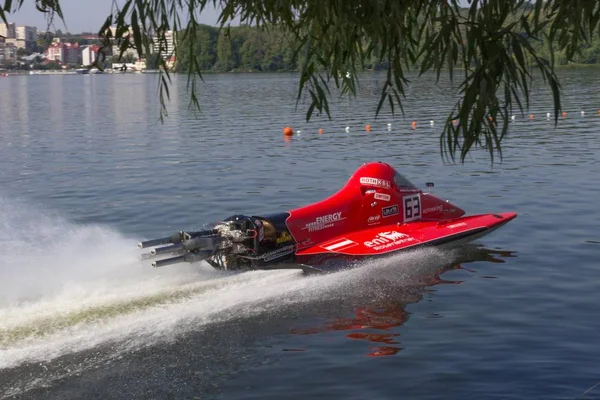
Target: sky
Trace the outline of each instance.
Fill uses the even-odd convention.
[[[97,32],[104,22],[110,13],[113,0],[59,0],[63,11],[65,23],[56,18],[54,25],[50,30],[60,29],[64,32],[76,33],[87,32]],[[45,31],[47,27],[47,22],[44,14],[36,10],[34,0],[25,0],[21,9],[13,14],[8,16],[8,21],[21,25],[35,26],[40,30]],[[202,14],[199,19],[200,23],[211,25],[216,25],[219,13],[211,6],[207,6],[207,8]]]

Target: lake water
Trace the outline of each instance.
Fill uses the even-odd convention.
[[[473,151],[464,165],[443,164],[439,150],[439,133],[454,98],[447,81],[434,86],[431,79],[413,79],[405,103],[405,115],[374,115],[382,74],[364,75],[359,98],[333,100],[333,120],[322,117],[304,122],[305,105],[295,110],[297,75],[209,75],[201,86],[202,113],[189,112],[184,78],[174,78],[167,120],[158,123],[157,78],[149,75],[27,76],[0,78],[0,398],[88,399],[121,398],[316,399],[320,398],[577,399],[600,397],[600,320],[598,316],[600,252],[599,176],[600,164],[599,70],[561,71],[566,117],[555,127],[545,114],[553,109],[546,91],[535,85],[530,110],[535,119],[517,114],[504,145],[504,160],[491,166],[486,151]],[[321,199],[336,191],[359,165],[376,159],[390,163],[418,186],[434,180],[434,192],[472,213],[516,211],[520,217],[461,253],[431,249],[399,255],[350,271],[308,278],[295,271],[259,271],[235,275],[214,270],[204,263],[155,269],[139,258],[136,242],[200,226],[235,213],[257,214],[288,209]],[[289,124],[301,133],[284,142],[282,128]]]

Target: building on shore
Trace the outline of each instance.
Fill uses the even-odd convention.
[[[91,45],[84,47],[81,53],[82,57],[82,65],[85,66],[91,66],[98,58],[98,54],[100,50],[100,46],[98,45]]]
[[[163,58],[167,63],[168,68],[172,68],[175,59],[176,35],[174,31],[170,30],[165,32],[165,36],[163,40],[159,40],[158,35],[151,35],[152,45],[150,51],[153,53],[161,52]],[[130,56],[135,60],[139,59],[138,68],[139,69],[145,69],[145,59],[149,57],[145,53],[141,58],[137,49],[129,48],[123,53],[122,57]],[[113,41],[112,52],[113,56],[120,56],[120,42],[121,38],[116,38],[116,27],[112,27],[110,27],[110,31],[113,37]],[[122,36],[124,37],[132,37],[134,31],[130,28],[129,32]],[[142,64],[144,68],[139,68]]]
[[[159,40],[158,36],[153,36],[153,49],[154,53],[162,52],[162,58],[166,60],[170,60],[174,56],[175,48],[175,36],[174,32],[170,30],[165,32],[165,36],[164,40]]]
[[[30,42],[35,42],[37,39],[37,28],[29,26],[17,26],[15,31],[15,35],[16,39],[25,40],[23,41]]]
[[[4,23],[0,23],[0,36],[1,36],[7,39],[14,38],[16,37],[16,24],[14,23],[10,23],[8,24]]]
[[[18,26],[14,23],[0,23],[0,36],[4,37],[7,43],[14,45],[17,49],[24,48],[28,50],[32,50],[35,48],[37,37],[37,28],[29,26]]]
[[[4,64],[12,62],[16,62],[17,58],[17,48],[13,44],[5,42],[7,39],[0,38],[0,64]]]
[[[51,45],[47,48],[44,54],[44,58],[48,60],[57,62],[63,64],[81,64],[81,58],[82,54],[81,47],[76,43],[67,43],[63,42],[59,39],[55,39]]]
[[[81,46],[76,43],[64,43],[64,64],[74,64],[81,65]]]
[[[58,42],[54,42],[45,50],[44,54],[44,58],[47,60],[54,61],[61,63],[63,63],[64,59],[64,49],[62,43]]]
[[[121,51],[120,46],[122,38],[116,38],[116,27],[112,26],[109,28],[113,38],[112,41],[112,56],[119,57]],[[132,48],[128,48],[122,55],[123,58],[131,56],[135,59],[139,58],[138,57],[138,53],[136,49]],[[133,37],[133,29],[130,27],[128,32],[125,36]]]

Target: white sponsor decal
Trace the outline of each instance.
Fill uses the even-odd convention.
[[[378,200],[386,201],[390,201],[391,200],[391,196],[388,194],[379,193],[375,193],[374,198]]]
[[[265,261],[271,261],[275,259],[279,258],[292,253],[295,251],[296,247],[295,245],[288,245],[267,253],[261,255],[261,258]]]
[[[382,179],[369,177],[361,177],[360,180],[360,184],[368,185],[382,188],[389,189],[391,188],[391,184],[390,181]]]
[[[448,225],[447,224],[447,228],[453,229],[456,228],[467,226],[467,223],[463,222],[462,222],[454,224]]]
[[[325,246],[320,246],[329,251],[340,251],[347,248],[357,245],[357,243],[353,241],[348,239],[343,238],[331,243],[329,243]]]
[[[435,212],[442,212],[443,210],[443,205],[440,204],[440,205],[433,207],[427,208],[423,210],[423,214],[427,214]]]
[[[387,217],[399,214],[399,208],[397,204],[391,206],[382,208],[382,214],[384,218]]]
[[[381,217],[380,215],[376,215],[374,216],[370,216],[367,221],[369,225],[378,223]]]
[[[335,223],[335,222],[343,220],[342,216],[342,212],[337,212],[319,217],[318,217],[312,222],[307,223],[304,229],[306,229],[310,232],[318,231],[324,229],[332,227]]]
[[[376,237],[370,241],[366,241],[362,244],[374,250],[381,250],[401,244],[414,241],[416,240],[413,237],[396,231],[389,231],[387,232],[382,232],[378,233]]]

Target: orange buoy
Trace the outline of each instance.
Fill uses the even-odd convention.
[[[292,136],[294,133],[293,129],[291,127],[287,126],[283,128],[283,132],[285,136]]]
[[[318,130],[318,134],[323,134],[324,132],[324,128],[323,130],[322,128]]]
[[[371,131],[371,127],[368,123],[365,128],[366,130],[366,132],[370,132]]]
[[[565,118],[567,117],[567,112],[564,112],[564,110],[561,114],[562,117]]]
[[[415,130],[417,126],[417,122],[416,121],[412,121],[411,126],[412,129]]]
[[[529,117],[530,120],[534,120],[535,119],[534,114],[530,114]]]

